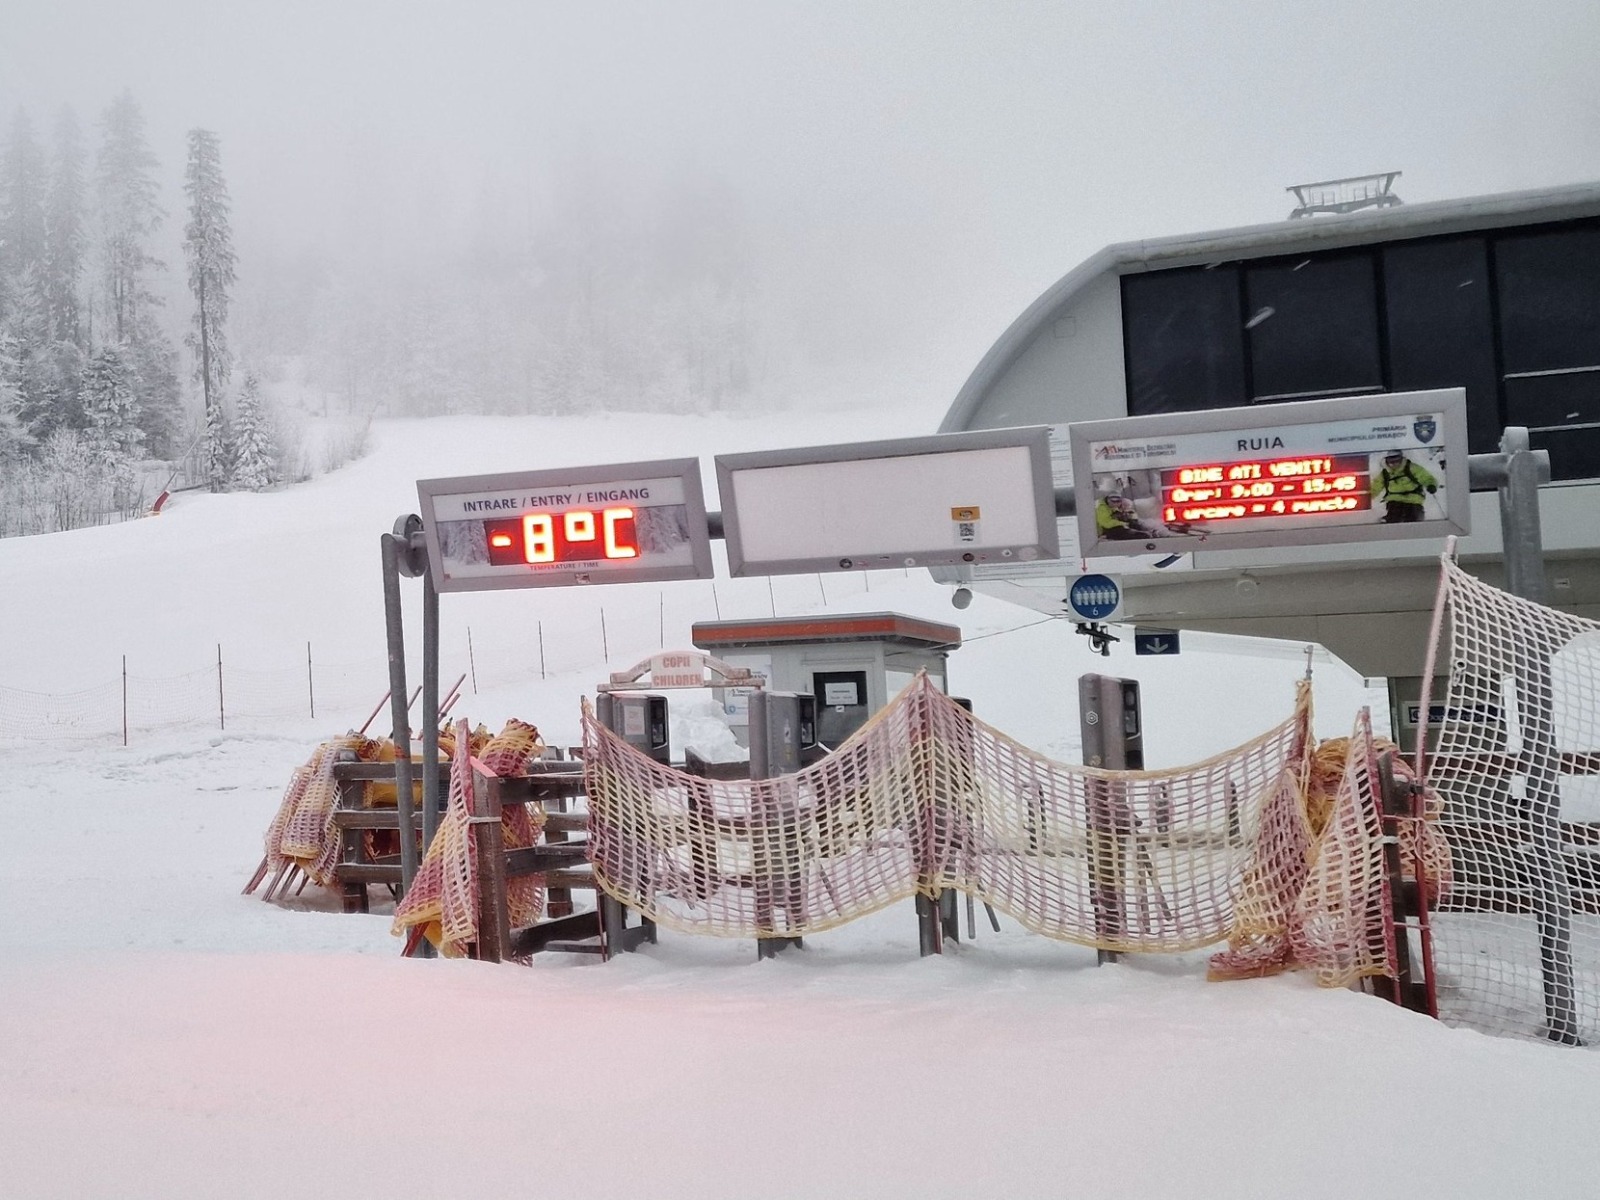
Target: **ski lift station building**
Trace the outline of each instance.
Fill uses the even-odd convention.
[[[947,412],[941,431],[1043,424],[1051,426],[1054,483],[1071,484],[1067,423],[1376,393],[1465,388],[1471,453],[1494,453],[1506,426],[1527,426],[1533,448],[1549,451],[1553,479],[1539,493],[1551,604],[1586,617],[1600,618],[1600,183],[1394,207],[1109,246],[1070,272],[1018,317],[983,358]],[[1119,579],[1123,597],[1115,622],[1319,643],[1367,677],[1419,677],[1437,581],[1441,539],[1196,552],[1160,570],[1152,557],[1081,560],[1075,518],[1060,519],[1061,562],[958,568],[938,576],[1046,613],[1063,614],[1067,587],[1081,566]],[[1471,496],[1471,534],[1459,543],[1464,567],[1503,587],[1501,525],[1495,491]]]

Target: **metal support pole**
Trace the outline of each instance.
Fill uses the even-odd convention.
[[[1548,1038],[1564,1044],[1579,1044],[1571,945],[1572,900],[1559,818],[1560,801],[1550,657],[1547,649],[1530,647],[1517,653],[1515,669],[1529,835],[1532,901],[1538,928],[1542,982]]]
[[[439,822],[439,747],[438,743],[439,707],[439,601],[430,573],[423,578],[423,661],[422,707],[423,807],[422,817],[423,831],[422,848],[424,852],[431,843]]]
[[[776,928],[775,909],[778,905],[777,887],[773,875],[777,866],[772,859],[772,841],[788,831],[773,802],[756,794],[752,798],[752,871],[755,887],[755,916],[758,929],[773,935]],[[777,778],[783,773],[781,765],[773,761],[773,740],[772,735],[774,696],[762,689],[751,694],[749,711],[750,775],[752,782]],[[757,939],[758,960],[772,957],[786,949],[804,945],[800,937],[765,936]],[[789,892],[784,888],[783,897],[788,899]],[[780,849],[780,860],[787,857]]]
[[[402,544],[391,534],[383,534],[380,539],[381,547],[392,722],[395,753],[398,816],[402,878],[401,891],[402,896],[408,891],[415,877],[418,864],[412,815],[412,790],[410,746],[399,565]]]
[[[423,771],[422,804],[423,854],[431,844],[440,822],[439,803],[440,782],[438,737],[440,720],[439,679],[439,599],[430,571],[423,574],[423,626],[422,747]],[[434,957],[433,943],[424,941],[421,957]],[[409,805],[409,791],[405,799]]]
[[[1538,489],[1542,478],[1549,479],[1548,457],[1530,451],[1528,429],[1512,426],[1504,431],[1501,446],[1505,461],[1505,477],[1499,488],[1500,515],[1509,591],[1515,595],[1542,604],[1548,600],[1543,558],[1540,507]]]
[[[1559,749],[1555,739],[1551,647],[1519,646],[1513,665],[1522,749],[1523,776],[1529,835],[1530,890],[1538,931],[1547,1038],[1563,1044],[1580,1044],[1570,940],[1572,901],[1560,822]],[[1508,591],[1541,605],[1547,601],[1538,488],[1549,476],[1548,454],[1531,450],[1528,429],[1510,426],[1504,431],[1500,448],[1505,470],[1498,488]]]

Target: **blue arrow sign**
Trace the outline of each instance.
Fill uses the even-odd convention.
[[[1181,651],[1178,631],[1160,630],[1143,630],[1135,629],[1134,644],[1136,655],[1176,655]]]
[[[1115,580],[1103,575],[1096,574],[1080,576],[1070,587],[1066,601],[1075,615],[1085,620],[1094,621],[1104,620],[1116,611],[1120,603],[1120,590]]]

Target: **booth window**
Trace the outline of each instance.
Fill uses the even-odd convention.
[[[1245,404],[1245,378],[1239,302],[1238,270],[1232,266],[1213,269],[1183,269],[1123,276],[1122,297],[1130,412],[1135,415],[1197,411]]]
[[[1375,274],[1370,254],[1346,254],[1327,257],[1306,256],[1250,265],[1245,272],[1245,321],[1250,357],[1253,404],[1383,391]]]
[[[1500,411],[1498,377],[1495,366],[1488,250],[1483,238],[1468,237],[1397,243],[1382,248],[1382,260],[1391,390],[1402,391],[1464,386],[1468,410],[1469,450],[1474,453],[1497,451],[1504,423]]]
[[[1580,226],[1504,235],[1496,240],[1496,253],[1507,424],[1529,426],[1534,447],[1549,450],[1554,479],[1600,477],[1600,228],[1589,222]]]
[[[866,672],[857,670],[819,671],[812,673],[818,723],[817,737],[826,747],[835,748],[864,724],[870,714]]]

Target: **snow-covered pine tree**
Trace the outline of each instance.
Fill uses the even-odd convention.
[[[246,372],[235,402],[235,416],[233,428],[233,460],[232,483],[235,488],[260,492],[278,481],[279,475],[271,433],[261,399],[258,380],[253,372]]]
[[[56,429],[71,424],[69,407],[55,386],[48,321],[37,263],[32,263],[0,282],[0,293],[5,299],[0,324],[0,340],[5,343],[4,363],[0,363],[0,382],[15,390],[17,414],[30,440],[41,441]]]
[[[171,343],[153,315],[160,302],[149,286],[149,274],[165,266],[149,253],[148,246],[164,215],[157,201],[158,189],[153,174],[157,161],[145,142],[143,115],[130,91],[124,91],[107,109],[101,121],[101,142],[96,162],[96,185],[101,287],[100,340],[117,344],[134,371],[134,387],[139,399],[142,425],[152,452],[165,455],[171,448],[171,438],[180,425],[180,404]]]
[[[45,199],[47,184],[46,160],[26,111],[18,109],[0,156],[0,268],[15,282],[25,270],[41,270],[45,257]]]
[[[223,407],[220,403],[205,411],[205,430],[201,448],[206,484],[212,492],[226,491],[229,487],[233,458],[231,431]]]
[[[139,401],[132,385],[132,375],[119,349],[106,345],[91,357],[83,375],[83,402],[90,445],[109,464],[128,462],[138,457],[141,452],[144,435],[139,423]]]
[[[18,109],[0,151],[0,336],[5,342],[4,364],[0,364],[0,384],[11,392],[13,410],[30,438],[47,432],[61,422],[48,411],[54,397],[50,385],[50,334],[44,299],[46,161],[26,111]]]
[[[92,357],[84,371],[82,400],[86,419],[85,448],[97,463],[103,505],[125,517],[135,515],[141,507],[136,461],[141,455],[144,434],[139,421],[139,401],[133,385],[135,377],[117,347],[105,346]]]
[[[44,246],[44,271],[45,297],[53,338],[58,342],[69,342],[81,349],[87,348],[87,331],[84,325],[81,295],[85,241],[85,152],[76,114],[69,108],[63,108],[57,119],[45,207]]]
[[[127,343],[134,337],[137,316],[148,306],[158,302],[148,287],[148,274],[162,265],[148,251],[149,240],[160,226],[164,215],[157,201],[158,187],[153,174],[158,161],[146,145],[142,113],[130,90],[124,90],[108,108],[101,119],[101,143],[96,164],[96,175],[103,295],[106,312],[101,336],[112,342]]]
[[[235,256],[231,241],[228,192],[221,173],[219,139],[215,133],[200,128],[189,131],[185,191],[189,198],[189,214],[184,245],[190,288],[196,302],[191,331],[184,341],[194,355],[194,378],[200,384],[208,431],[220,423],[223,397],[231,370],[231,358],[226,337],[229,289],[235,280]],[[221,490],[214,471],[207,479],[213,490]]]
[[[16,366],[15,358],[4,332],[0,329],[0,467],[10,467],[24,457],[30,441],[19,414],[20,394],[15,384]],[[0,485],[0,503],[3,503],[4,488]],[[0,478],[10,477],[11,472],[0,472]]]

